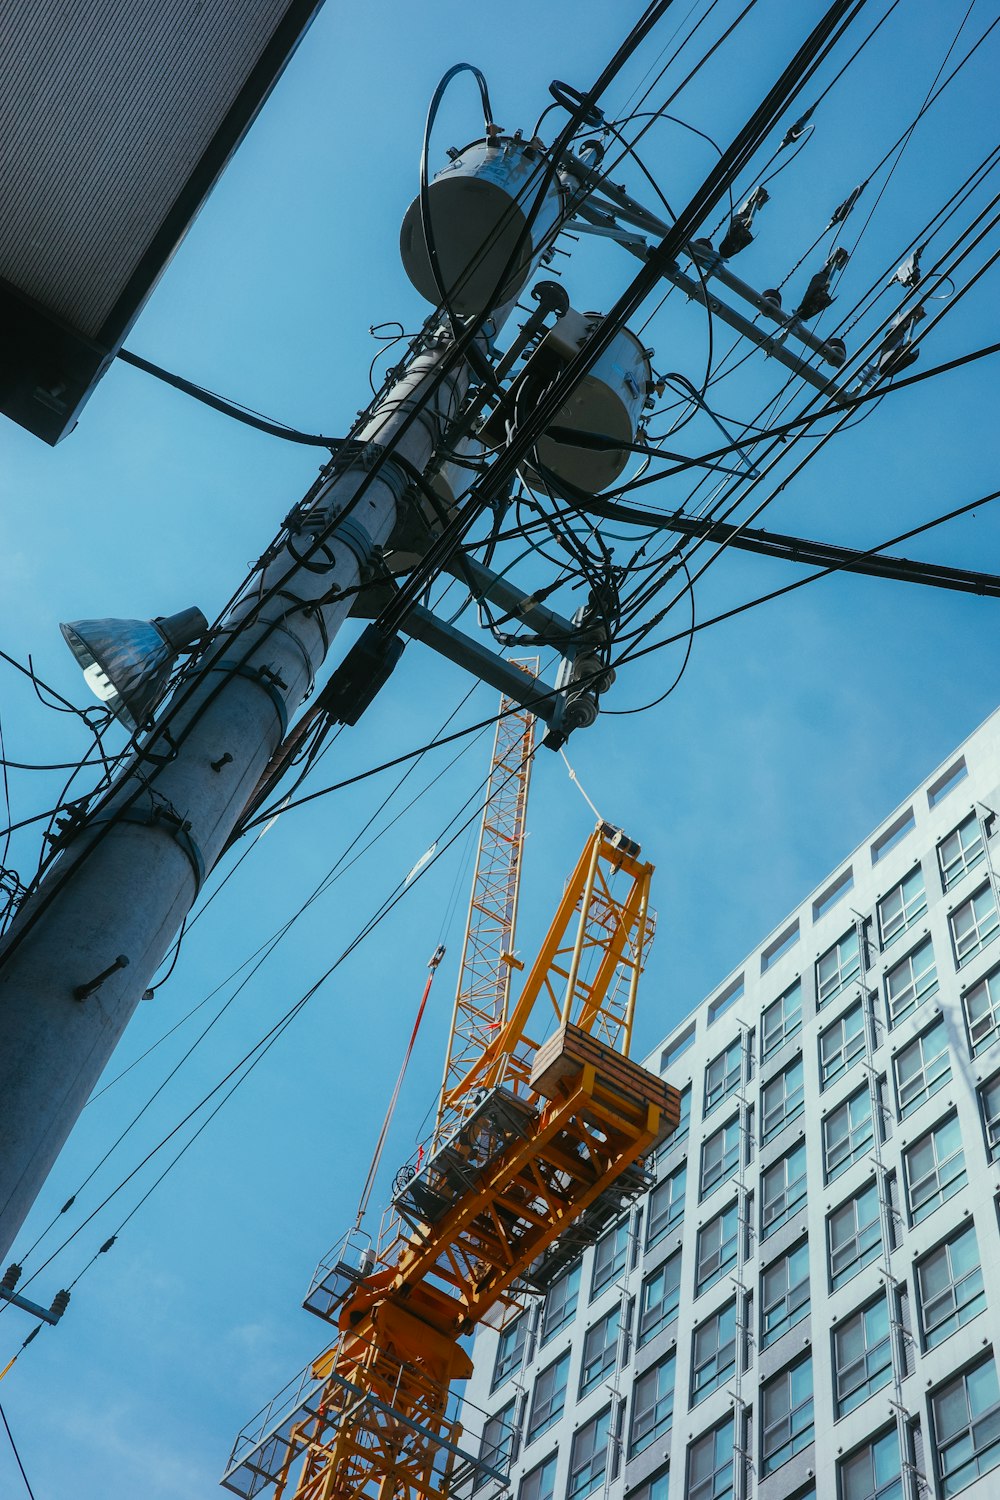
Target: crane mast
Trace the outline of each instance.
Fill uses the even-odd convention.
[[[461,1104],[449,1102],[453,1091],[507,1020],[512,967],[519,967],[513,950],[534,739],[535,715],[505,695],[501,701],[483,813],[460,968],[434,1135],[435,1147],[461,1117]],[[538,676],[538,657],[514,663],[533,677]]]

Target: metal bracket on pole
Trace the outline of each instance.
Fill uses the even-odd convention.
[[[187,858],[195,878],[195,894],[199,892],[205,879],[206,869],[203,857],[190,832],[191,825],[172,808],[155,805],[147,809],[133,806],[122,809],[116,809],[88,820],[80,831],[87,831],[105,824],[118,824],[127,823],[139,826],[161,826],[173,838]],[[113,970],[125,966],[116,961]]]
[[[548,723],[556,719],[560,696],[553,687],[527,675],[520,669],[437,617],[423,606],[413,606],[399,626],[402,630],[523,706]]]

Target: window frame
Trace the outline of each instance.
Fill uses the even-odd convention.
[[[962,1005],[971,1054],[973,1058],[980,1056],[1000,1039],[1000,965],[998,965],[962,993]],[[980,991],[985,991],[987,998],[987,1008],[981,1011],[974,1022],[969,1004]],[[977,1036],[976,1029],[987,1016],[990,1024],[985,1033],[980,1030]],[[997,994],[994,1000],[994,984]]]
[[[591,1274],[590,1301],[594,1300],[608,1287],[614,1284],[628,1268],[631,1237],[631,1214],[627,1214],[604,1233],[595,1243]],[[613,1248],[606,1264],[601,1264],[603,1246],[611,1244]]]
[[[987,1157],[992,1162],[1000,1161],[1000,1074],[996,1074],[977,1087],[977,1095],[984,1136]],[[992,1105],[987,1096],[996,1092],[996,1104]]]
[[[743,1128],[740,1110],[729,1119],[724,1122],[709,1136],[702,1140],[699,1167],[699,1201],[703,1201],[719,1187],[740,1171],[743,1147]],[[718,1162],[711,1164],[713,1170],[717,1169],[719,1175],[713,1176],[710,1182],[706,1182],[707,1158],[709,1151],[721,1137],[722,1149]],[[730,1140],[730,1134],[735,1128],[735,1145]]]
[[[985,1310],[987,1306],[980,1251],[974,1220],[962,1224],[934,1248],[917,1258],[914,1263],[914,1283],[917,1307],[917,1320],[922,1349],[926,1352],[935,1348]],[[924,1284],[927,1268],[943,1257],[947,1270],[947,1286],[930,1293]],[[955,1247],[971,1238],[974,1249],[975,1265],[957,1275],[954,1260]],[[949,1297],[953,1308],[945,1317],[937,1316],[932,1327],[928,1322],[928,1305]]]
[[[762,1085],[760,1109],[761,1145],[766,1145],[804,1112],[804,1055],[800,1052]],[[779,1118],[768,1123],[769,1114],[774,1114],[775,1106],[768,1103],[768,1093],[779,1083],[783,1085],[781,1093],[781,1112]],[[786,1081],[797,1069],[798,1075],[798,1085],[789,1090]]]
[[[853,982],[862,980],[861,947],[856,926],[852,926],[814,961],[817,1004],[817,1011],[821,1011]],[[831,976],[832,982],[821,977],[821,965],[835,954],[837,959],[836,969]],[[848,945],[846,966],[843,960],[844,944]],[[852,939],[854,944],[853,954],[850,949]]]
[[[687,1182],[686,1177],[687,1165],[686,1161],[658,1181],[650,1191],[647,1200],[647,1218],[645,1248],[647,1252],[661,1242],[671,1229],[683,1221]],[[665,1217],[654,1211],[654,1201],[664,1188],[669,1186],[671,1190],[668,1195],[669,1206]],[[680,1181],[680,1193],[674,1192],[674,1186]]]
[[[1000,920],[991,882],[987,880],[951,911],[947,914],[956,968],[960,970],[995,940],[1000,930]],[[974,918],[972,926],[960,941],[956,926],[956,918],[970,908]],[[985,907],[981,914],[976,905],[983,896],[988,898],[989,908]],[[969,933],[975,933],[974,941],[967,944],[965,940]]]
[[[569,1467],[567,1478],[566,1500],[580,1500],[593,1493],[606,1475],[611,1444],[611,1427],[612,1407],[610,1403],[573,1432],[570,1448]],[[585,1435],[592,1431],[598,1434],[597,1441],[603,1440],[603,1449],[598,1449],[595,1444],[586,1462],[580,1463],[577,1458],[577,1449]],[[595,1460],[600,1462],[599,1470],[594,1468]],[[580,1478],[588,1468],[590,1472],[585,1478]]]
[[[764,1009],[761,1019],[761,1063],[765,1062],[787,1042],[802,1030],[802,994],[801,977],[799,977],[778,996]],[[779,1034],[768,1040],[768,1017],[780,1007],[781,1030]],[[796,1003],[790,1010],[786,1010],[786,1002],[794,995]]]
[[[541,1368],[533,1383],[526,1424],[526,1442],[530,1444],[561,1418],[565,1409],[569,1383],[570,1353],[568,1349]],[[541,1396],[543,1382],[548,1376],[552,1377],[551,1389]],[[543,1403],[547,1407],[543,1415],[539,1415],[538,1407]],[[560,1370],[562,1374],[561,1384],[558,1383]]]
[[[474,1474],[472,1487],[473,1492],[490,1480],[491,1476],[483,1472],[479,1465],[487,1466],[509,1477],[510,1466],[513,1460],[516,1431],[516,1415],[517,1397],[514,1396],[496,1411],[488,1415],[480,1434],[478,1452],[478,1463]],[[498,1426],[497,1440],[488,1435],[494,1425]],[[498,1454],[502,1461],[497,1462]],[[502,1451],[506,1444],[506,1452]]]
[[[880,946],[883,952],[916,923],[927,911],[927,892],[921,864],[919,860],[877,903],[877,918]],[[888,921],[883,920],[889,903],[894,901],[899,895],[898,909]],[[907,884],[914,882],[914,876],[919,885],[919,889],[906,890]]]
[[[804,1141],[799,1141],[797,1145],[780,1157],[761,1173],[761,1239],[766,1238],[789,1219],[794,1211],[806,1196],[808,1184],[808,1171],[807,1156]],[[801,1153],[803,1169],[799,1177],[789,1182],[787,1170],[784,1175],[784,1185],[780,1197],[786,1199],[785,1205],[779,1216],[767,1219],[767,1183],[779,1167],[785,1167],[797,1153]],[[787,1201],[789,1190],[802,1183],[802,1191],[792,1201]]]
[[[867,1080],[822,1117],[822,1146],[825,1184],[829,1184],[858,1161],[875,1142],[876,1121],[871,1088]],[[830,1142],[830,1131],[842,1115],[846,1115],[847,1129],[842,1141]],[[845,1144],[849,1147],[847,1154],[832,1164],[831,1159],[831,1148]],[[855,1104],[862,1099],[867,1103],[867,1116],[862,1115],[856,1121],[853,1117]],[[859,1134],[867,1125],[867,1134]]]
[[[936,848],[942,891],[946,893],[953,889],[967,873],[978,866],[986,858],[986,848],[981,821],[973,809],[963,820],[937,843]],[[945,862],[945,846],[952,838],[957,840],[960,857]],[[975,837],[967,845],[962,837],[963,831],[971,825],[975,825]],[[971,850],[975,851],[973,857],[968,857]]]
[[[520,1313],[504,1328],[500,1330],[495,1352],[491,1391],[495,1391],[521,1369],[527,1345],[529,1314],[525,1311]],[[517,1354],[513,1362],[501,1369],[502,1362],[507,1354],[506,1341],[510,1334],[515,1335],[512,1353]]]
[[[760,1349],[769,1348],[786,1333],[811,1314],[810,1264],[808,1239],[802,1239],[760,1272]],[[791,1279],[791,1262],[797,1257],[804,1257],[805,1277],[793,1283]],[[784,1290],[776,1296],[770,1285],[771,1279],[776,1278],[779,1272],[783,1272]],[[780,1320],[769,1324],[769,1318],[775,1309],[781,1309],[785,1310]]]
[[[831,1331],[832,1343],[832,1371],[835,1419],[839,1420],[855,1411],[892,1380],[893,1362],[892,1335],[892,1319],[887,1290],[883,1291],[837,1322]],[[853,1326],[860,1323],[864,1337],[864,1354],[841,1357],[839,1342]],[[845,1373],[861,1365],[866,1379],[854,1382],[846,1392],[841,1392]],[[878,1337],[870,1343],[869,1317],[877,1312],[884,1314],[884,1331],[876,1330]]]
[[[647,1450],[650,1445],[672,1429],[676,1384],[676,1349],[672,1349],[659,1360],[639,1374],[634,1381],[629,1427],[628,1456],[630,1461]],[[640,1409],[640,1391],[652,1381],[654,1393],[653,1400]],[[669,1389],[660,1391],[658,1378],[667,1370],[670,1376]],[[649,1419],[644,1431],[637,1432],[640,1416]]]
[[[734,1493],[733,1481],[735,1472],[734,1451],[737,1435],[735,1414],[731,1412],[689,1443],[686,1458],[686,1500],[732,1500]],[[696,1479],[694,1473],[697,1455],[706,1445],[710,1445],[712,1468],[704,1476]],[[719,1487],[719,1480],[729,1472],[724,1488]]]
[[[943,1500],[948,1500],[991,1471],[1000,1463],[1000,1382],[992,1349],[985,1357],[972,1363],[931,1392],[929,1401],[935,1458],[935,1475],[938,1491]],[[994,1460],[985,1469],[979,1466],[980,1453],[973,1448],[973,1460],[967,1459],[951,1472],[952,1476],[963,1473],[974,1462],[976,1472],[958,1484],[949,1484],[948,1458],[950,1450],[955,1447],[961,1448],[966,1440],[974,1437],[976,1427],[988,1422],[992,1417],[996,1436],[983,1452],[994,1451]],[[958,1386],[962,1388],[968,1419],[964,1426],[946,1434],[942,1429],[939,1408]],[[968,1384],[972,1378],[991,1367],[998,1398],[978,1413],[973,1413]]]
[[[967,1182],[967,1171],[962,1140],[956,1111],[951,1111],[903,1151],[904,1178],[907,1212],[911,1226],[920,1223],[957,1193]],[[914,1205],[913,1190],[915,1185],[920,1185],[929,1180],[931,1174],[926,1172],[915,1183],[911,1171],[911,1162],[915,1153],[928,1142],[933,1142],[934,1152],[934,1175],[939,1178],[942,1167],[948,1167],[960,1157],[961,1168],[948,1177],[944,1184],[947,1191],[923,1198],[919,1205]],[[952,1124],[958,1134],[958,1147],[943,1159],[938,1156],[938,1135]]]
[[[828,1213],[826,1220],[827,1267],[830,1291],[835,1292],[884,1252],[882,1208],[878,1180],[874,1178]],[[853,1233],[835,1246],[833,1238],[835,1221],[839,1221],[849,1207],[853,1210]],[[861,1247],[857,1255],[839,1269],[835,1268],[834,1259],[850,1244]],[[859,1217],[862,1203],[870,1194],[874,1195],[874,1217],[861,1222]],[[870,1234],[873,1225],[878,1230],[874,1240]]]
[[[897,1117],[902,1122],[952,1079],[951,1057],[944,1017],[940,1015],[892,1056],[893,1077],[897,1106]],[[904,1081],[901,1077],[901,1065],[906,1059],[908,1067],[910,1056],[915,1053],[919,1059],[919,1068]],[[925,1044],[932,1046],[936,1040],[942,1043],[938,1051],[925,1053]]]
[[[736,1370],[736,1362],[739,1357],[740,1329],[737,1297],[734,1295],[699,1321],[692,1331],[691,1345],[690,1408],[698,1404],[722,1386]],[[699,1344],[709,1328],[714,1328],[715,1339],[713,1352],[699,1356]],[[732,1321],[732,1336],[723,1340],[730,1317]],[[730,1348],[732,1352],[731,1362],[722,1363]]]
[[[857,999],[819,1032],[818,1039],[820,1090],[824,1091],[839,1079],[845,1076],[867,1053],[868,1041],[866,1030],[868,1023],[868,1010],[864,995],[860,995]],[[838,1031],[842,1034],[840,1048],[828,1058],[825,1054],[825,1039]],[[860,1016],[860,1026],[848,1034],[845,1027],[856,1018]]]
[[[770,1476],[814,1442],[814,1397],[811,1354],[806,1354],[764,1382],[760,1388],[760,1417],[761,1439],[760,1443],[761,1479]],[[785,1413],[776,1418],[768,1414],[769,1398],[783,1383],[787,1400]],[[793,1388],[794,1377],[804,1370],[808,1371],[809,1395],[796,1400]],[[768,1434],[777,1426],[786,1426],[789,1434],[777,1447],[768,1448]],[[808,1419],[796,1427],[796,1417]]]
[[[586,1330],[581,1351],[581,1364],[578,1399],[582,1398],[598,1385],[607,1375],[617,1367],[621,1333],[621,1302],[611,1308]],[[600,1333],[604,1334],[598,1354],[587,1351],[593,1336]],[[613,1323],[613,1338],[607,1338],[607,1332]],[[590,1367],[600,1364],[596,1370]]]
[[[555,1500],[555,1481],[558,1464],[558,1448],[535,1465],[522,1476],[518,1489],[518,1500]],[[539,1489],[533,1492],[528,1489],[529,1483],[538,1475],[540,1485],[542,1472],[551,1465],[550,1487],[544,1490]]]
[[[706,1064],[705,1070],[703,1118],[705,1118],[744,1084],[744,1046],[742,1034],[737,1032],[737,1036]],[[719,1062],[724,1065],[720,1080],[714,1085],[711,1080],[713,1070]],[[735,1066],[729,1058],[735,1050],[737,1060]]]
[[[695,1266],[695,1296],[699,1296],[722,1278],[730,1267],[739,1261],[739,1238],[741,1231],[740,1197],[738,1196],[699,1228],[696,1243]],[[712,1253],[718,1257],[718,1264],[706,1275],[701,1274],[705,1257],[704,1244],[706,1235],[719,1224],[719,1241]],[[720,1236],[729,1227],[723,1222],[731,1215],[735,1215],[735,1227],[733,1233],[725,1239]],[[731,1243],[732,1253],[723,1260],[722,1250]]]
[[[937,962],[932,939],[929,933],[907,953],[886,971],[882,982],[889,1029],[896,1027],[939,990]],[[909,968],[908,985],[894,996],[891,987],[894,977],[905,968]],[[915,960],[925,949],[930,951],[930,966],[919,971],[915,970]],[[912,989],[912,999],[901,1004],[909,989]]]
[[[578,1261],[552,1281],[547,1290],[543,1306],[539,1344],[543,1346],[563,1328],[571,1322],[576,1314],[582,1276],[582,1261]],[[553,1305],[553,1294],[556,1288],[566,1284],[568,1290],[559,1313],[558,1321],[550,1324],[550,1310]]]
[[[679,1314],[681,1277],[681,1251],[675,1251],[644,1277],[640,1287],[637,1339],[637,1347],[642,1347]],[[665,1294],[658,1303],[647,1306],[647,1292],[659,1281],[663,1283]],[[654,1320],[647,1321],[654,1307],[660,1309]],[[674,1278],[674,1268],[676,1268],[676,1278],[674,1286],[669,1284]]]
[[[837,1463],[837,1488],[838,1500],[902,1500],[903,1490],[902,1472],[903,1468],[897,1430],[894,1425],[874,1434],[859,1447]],[[863,1458],[867,1458],[870,1474],[869,1487],[864,1494],[857,1491],[849,1492],[846,1483],[846,1474],[849,1467]],[[877,1450],[887,1444],[895,1447],[895,1473],[881,1478],[878,1471],[879,1457]]]

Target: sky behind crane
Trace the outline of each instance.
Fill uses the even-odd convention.
[[[314,1263],[348,1226],[435,944],[448,944],[386,1161],[409,1156],[438,1086],[475,842],[471,823],[344,963],[81,1280],[63,1324],[35,1341],[0,1388],[35,1493],[209,1500],[238,1427],[323,1346],[323,1328],[298,1309]],[[994,601],[842,575],[699,633],[681,686],[659,709],[599,723],[570,741],[568,756],[602,815],[625,827],[657,865],[658,936],[639,1000],[639,1052],[658,1039],[996,704]],[[501,124],[530,131],[555,76],[586,88],[642,7],[635,5],[341,6],[330,0],[129,337],[132,350],[309,432],[343,432],[366,399],[373,326],[397,318],[411,332],[427,313],[398,262],[398,225],[415,191],[423,115],[440,73],[461,58],[485,68]],[[472,814],[491,751],[489,730],[426,756],[382,814],[377,811],[405,766],[289,813],[262,835],[186,938],[172,976],[137,1015],[107,1074],[112,1085],[88,1107],[20,1240],[23,1253],[163,1083],[139,1120],[27,1264],[55,1248],[335,959],[435,840],[440,850]],[[73,435],[52,452],[9,425],[1,433],[3,648],[81,704],[85,693],[57,632],[60,619],[217,609],[315,474],[316,453],[251,432],[120,365],[105,379]],[[820,453],[756,524],[866,547],[994,489],[995,361],[986,360],[889,396]],[[917,115],[966,11],[920,0],[899,10],[820,106],[803,151],[774,181],[752,245],[732,267],[758,287],[776,285],[803,255],[788,297],[824,262],[826,222]],[[995,33],[914,131],[890,179],[874,177],[846,224],[851,246],[873,211],[837,290],[845,304],[891,268],[892,255],[994,146]],[[432,739],[457,708],[454,727],[490,717],[497,699],[415,645],[360,726],[339,735],[313,780],[338,781]],[[670,113],[726,145],[824,8],[760,0],[740,33],[670,106]],[[558,758],[541,751],[534,769],[520,951],[529,958],[594,818]],[[2,700],[4,749],[11,761],[72,762],[83,749],[78,721],[45,709],[9,671]],[[714,148],[682,125],[661,122],[643,139],[642,158],[675,210],[713,164]],[[38,1279],[40,1302],[76,1277],[160,1175],[173,1149],[154,1158]],[[584,240],[554,262],[577,307],[607,307],[636,267],[619,247]],[[674,295],[648,325],[657,363],[701,383],[708,355],[705,312]],[[697,590],[699,620],[802,575],[797,567],[729,552]],[[967,567],[995,568],[1000,521],[987,506],[898,550]],[[987,275],[927,340],[917,371],[995,341],[993,279]],[[186,1062],[183,1054],[245,974],[226,978],[294,914],[339,858],[359,857],[304,914]],[[737,427],[779,391],[775,365],[757,354],[717,390],[717,409]],[[625,118],[675,31],[711,8],[679,4],[609,94],[608,113]],[[623,669],[606,708],[639,707],[672,682],[684,643]],[[469,83],[449,93],[432,142],[432,168],[481,129]],[[14,822],[53,804],[62,778],[10,772]],[[21,1312],[0,1314],[0,1367],[32,1326]],[[685,477],[637,491],[638,502],[670,508],[689,493]],[[974,5],[949,67],[995,19],[994,7]],[[19,833],[6,862],[30,870],[42,824]],[[739,9],[722,3],[689,53],[695,61]],[[648,181],[626,160],[619,169],[631,192],[656,207]],[[854,49],[847,43],[802,98],[810,104]],[[0,1493],[16,1495],[20,1481],[0,1440]],[[857,42],[892,5],[872,0],[852,34]]]

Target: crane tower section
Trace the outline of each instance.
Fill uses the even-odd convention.
[[[453,1098],[455,1089],[507,1022],[512,968],[519,967],[513,949],[525,833],[525,822],[534,745],[535,717],[530,711],[506,697],[502,698],[481,825],[467,924],[433,1142],[435,1148],[459,1123],[467,1108],[461,1097]],[[538,657],[515,662],[524,672],[537,677]]]
[[[492,1459],[471,1453],[454,1384],[468,1378],[472,1366],[462,1340],[487,1318],[500,1318],[530,1293],[544,1290],[554,1275],[651,1183],[643,1159],[677,1128],[679,1093],[628,1057],[636,996],[650,931],[649,890],[652,867],[623,833],[602,822],[591,835],[562,896],[549,931],[503,1022],[445,1091],[445,1117],[449,1123],[416,1171],[401,1177],[383,1234],[357,1264],[346,1257],[320,1266],[304,1305],[336,1330],[332,1342],[294,1385],[239,1436],[223,1484],[247,1500],[452,1500],[471,1495],[483,1478],[506,1481]]]

